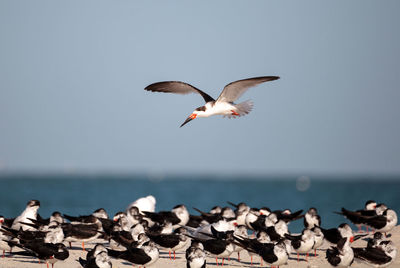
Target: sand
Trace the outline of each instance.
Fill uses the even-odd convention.
[[[308,262],[305,260],[305,256],[300,256],[300,262],[297,262],[297,255],[294,253],[291,254],[288,264],[280,267],[331,267],[325,258],[325,251],[328,245],[324,244],[321,249],[317,250],[317,255],[315,258],[312,254]],[[0,268],[24,268],[28,267],[37,268],[43,268],[47,265],[43,263],[39,264],[37,260],[29,257],[15,255],[10,257],[0,258]],[[167,268],[186,267],[186,263],[184,251],[177,252],[176,256],[176,260],[170,260],[167,251],[160,251],[160,257],[158,261],[150,267]],[[224,267],[228,268],[239,267],[269,267],[265,265],[260,266],[260,258],[257,256],[253,258],[253,265],[250,264],[250,258],[246,251],[241,251],[241,261],[238,262],[237,257],[237,253],[233,253],[230,260],[225,260]],[[83,252],[79,244],[74,242],[73,247],[70,251],[70,255],[68,259],[64,261],[60,261],[55,264],[54,268],[76,268],[81,267],[78,261],[79,257],[85,258],[87,252]],[[398,248],[400,245],[400,226],[396,226],[391,232],[392,236],[389,239],[393,241]],[[130,263],[112,258],[113,268],[132,267]],[[215,258],[209,257],[207,260],[207,267],[217,267]],[[366,246],[366,241],[361,239],[351,244],[354,246],[362,247]],[[390,267],[400,267],[400,260],[398,255]],[[366,265],[354,262],[351,267],[366,267]],[[90,249],[94,246],[94,243],[90,243],[85,246]]]

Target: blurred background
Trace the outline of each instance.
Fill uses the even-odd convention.
[[[398,87],[400,78],[399,1],[338,1],[332,2],[310,1],[206,1],[196,2],[174,1],[48,1],[0,1],[0,10],[0,214],[10,217],[18,215],[29,199],[39,199],[42,203],[40,213],[46,216],[56,209],[66,213],[87,213],[104,206],[111,214],[124,209],[132,201],[149,193],[157,197],[157,209],[169,209],[181,202],[207,211],[213,205],[227,205],[226,201],[247,202],[252,206],[269,206],[273,209],[306,209],[316,206],[331,226],[344,220],[331,212],[343,206],[353,209],[361,208],[369,198],[399,210],[400,168],[400,92]],[[246,92],[241,100],[253,99],[255,107],[248,116],[229,120],[219,116],[194,120],[180,129],[179,126],[196,107],[203,105],[203,100],[197,95],[177,95],[147,92],[143,89],[149,84],[160,81],[177,80],[189,83],[217,98],[224,85],[236,80],[263,75],[279,75],[280,80],[263,84]]]

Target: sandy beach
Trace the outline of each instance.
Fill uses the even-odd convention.
[[[317,255],[315,258],[312,253],[308,261],[305,260],[305,256],[300,256],[300,262],[297,262],[297,255],[293,252],[289,259],[288,264],[280,267],[331,267],[325,258],[325,251],[328,246],[325,242],[321,249],[317,250]],[[39,264],[37,260],[29,257],[15,255],[10,257],[6,253],[6,257],[0,259],[0,268],[18,268],[33,267],[42,268],[47,266],[43,263]],[[161,250],[159,260],[150,267],[165,268],[186,267],[186,262],[184,252],[183,250],[176,253],[176,260],[169,260],[168,252]],[[232,253],[230,260],[225,260],[224,267],[230,268],[239,267],[269,267],[264,264],[261,266],[259,257],[253,257],[253,265],[251,265],[249,256],[246,251],[242,251],[240,263],[237,259],[237,253]],[[85,258],[87,253],[83,251],[78,243],[73,243],[73,248],[69,251],[70,255],[68,259],[64,261],[57,262],[54,267],[59,268],[76,268],[81,267],[78,261],[79,257]],[[392,236],[389,239],[393,241],[398,248],[400,244],[400,226],[397,226],[390,232]],[[132,264],[120,260],[112,259],[113,267],[117,268],[122,267],[132,267]],[[207,259],[207,267],[217,267],[216,260],[210,256]],[[360,239],[351,245],[355,247],[362,247],[366,246],[367,241]],[[400,267],[400,261],[398,255],[390,267]],[[365,264],[354,262],[351,267],[366,267]],[[90,243],[86,245],[88,249],[92,248],[95,243]],[[220,267],[221,260],[220,259],[218,267]],[[371,237],[371,233],[368,237]]]

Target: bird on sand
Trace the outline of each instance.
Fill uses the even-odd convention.
[[[244,79],[232,82],[226,85],[219,96],[216,100],[201,90],[187,83],[179,81],[167,81],[154,83],[146,87],[145,90],[155,92],[173,93],[180,94],[196,93],[201,95],[206,103],[206,104],[195,109],[181,125],[181,127],[194,119],[202,117],[208,117],[214,115],[222,115],[231,118],[239,117],[249,113],[252,109],[254,103],[250,100],[248,100],[237,104],[233,103],[244,93],[250,88],[265,82],[272,81],[279,79],[279,76],[264,76],[260,77],[256,77]]]

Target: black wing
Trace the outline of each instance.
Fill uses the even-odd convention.
[[[259,253],[259,254],[265,262],[269,263],[273,263],[277,261],[278,259],[278,257],[274,254],[273,247],[271,248],[264,247]]]
[[[163,81],[165,82],[160,82],[154,83],[146,87],[145,90],[155,92],[173,93],[180,94],[197,93],[201,95],[205,101],[206,103],[214,100],[213,98],[204,92],[191,85],[190,84],[179,81]]]
[[[341,236],[341,235],[337,228],[327,229],[320,228],[323,234],[324,234],[324,238],[331,243],[336,244],[337,244],[342,237]]]
[[[389,262],[393,259],[391,257],[386,255],[385,252],[378,248],[353,248],[354,256],[356,258],[367,261],[374,264],[379,264],[381,265]]]

